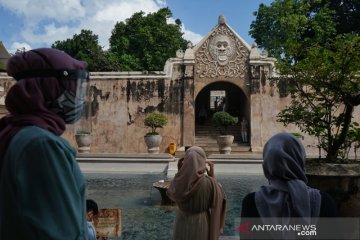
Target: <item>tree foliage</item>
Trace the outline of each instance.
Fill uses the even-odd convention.
[[[115,71],[120,69],[117,63],[117,59],[109,52],[103,51],[98,41],[98,36],[90,30],[86,30],[82,29],[80,34],[75,34],[71,39],[67,39],[63,41],[57,41],[52,44],[52,48],[56,48],[61,50],[67,53],[71,56],[79,60],[84,61],[88,63],[88,69],[91,71],[110,71],[115,70]]]
[[[276,0],[269,6],[260,4],[258,11],[254,13],[257,19],[251,23],[250,29],[249,33],[256,41],[259,46],[267,49],[270,55],[278,58],[299,59],[304,54],[306,54],[306,49],[318,43],[322,44],[326,44],[330,39],[336,35],[336,25],[333,20],[334,15],[334,11],[328,8],[321,8],[317,5],[322,1],[312,0]]]
[[[121,65],[122,70],[132,71],[137,70],[148,70],[152,71],[157,70],[162,70],[167,59],[171,57],[175,56],[176,50],[186,48],[187,41],[182,37],[183,33],[181,31],[181,21],[176,19],[175,24],[168,23],[168,20],[172,15],[171,11],[167,8],[163,8],[156,12],[146,15],[142,12],[135,13],[128,19],[124,22],[117,22],[112,32],[110,39],[110,52],[118,57],[118,61]]]
[[[326,151],[328,160],[334,161],[340,153],[341,158],[345,158],[351,140],[348,133],[350,129],[355,129],[357,125],[352,116],[355,106],[360,105],[360,57],[359,53],[360,49],[360,36],[346,34],[338,36],[332,44],[327,48],[316,46],[309,49],[306,57],[290,68],[286,65],[279,65],[280,69],[287,79],[295,79],[294,87],[292,90],[293,98],[291,104],[278,115],[280,121],[286,124],[294,123],[303,131],[318,137],[320,147]]]
[[[338,33],[349,33],[360,34],[360,0],[336,0],[326,1],[321,1],[321,6],[329,5],[327,6],[335,12],[333,17],[336,24],[336,28]]]
[[[276,0],[269,6],[261,5],[256,15],[256,20],[252,22],[250,33],[259,45],[268,49],[271,54],[278,58],[277,66],[282,76],[277,80],[287,81],[291,89],[292,99],[291,104],[281,111],[278,116],[278,121],[288,124],[295,124],[304,132],[317,137],[319,141],[319,146],[327,152],[327,161],[335,161],[339,156],[344,159],[353,139],[349,133],[358,131],[358,123],[353,120],[353,111],[360,103],[360,38],[358,34],[358,23],[353,22],[351,27],[343,25],[346,19],[351,19],[359,14],[359,8],[341,7],[341,12],[336,6],[340,7],[346,1],[298,0]],[[349,1],[356,5],[354,1]]]

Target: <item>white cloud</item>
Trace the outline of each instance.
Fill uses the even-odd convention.
[[[12,44],[9,51],[10,54],[13,54],[19,49],[31,50],[32,48],[28,43],[22,42],[16,42],[12,43]]]
[[[183,33],[183,38],[189,41],[191,41],[192,44],[195,45],[202,40],[203,36],[200,34],[193,32],[190,30],[186,29],[184,23],[182,23],[181,30],[184,34]],[[169,18],[167,22],[170,23],[175,24],[175,19],[173,18]]]
[[[54,23],[50,23],[52,24],[44,25],[43,28],[43,32],[41,33],[35,33],[34,29],[31,27],[26,28],[25,30],[21,32],[21,34],[25,40],[31,43],[35,43],[39,45],[48,46],[49,46],[53,43],[58,40],[64,40],[68,38],[71,38],[76,31],[78,29],[74,28],[71,28],[65,25],[64,26],[56,27]]]
[[[18,34],[13,45],[23,42],[27,42],[35,47],[48,47],[57,40],[64,40],[71,37],[75,34],[80,33],[81,29],[88,29],[99,36],[99,44],[107,49],[109,46],[109,39],[116,22],[123,21],[131,16],[136,12],[142,11],[146,14],[154,12],[167,5],[164,0],[85,0],[87,1],[76,0],[0,0],[0,4],[11,11],[17,14],[22,21],[22,27],[18,30]],[[195,44],[201,40],[202,36],[183,27],[184,38]],[[20,40],[19,36],[23,37]]]
[[[1,0],[0,3],[5,7],[19,15],[19,17],[24,17],[24,18],[33,22],[38,22],[44,19],[55,19],[59,22],[67,22],[73,20],[79,19],[85,15],[85,9],[81,4],[81,0],[15,0]]]
[[[202,40],[203,36],[199,34],[186,29],[187,28],[183,27],[182,30],[184,34],[183,37],[187,40],[191,41],[193,45],[195,45]]]
[[[131,17],[134,13],[142,11],[146,14],[158,11],[161,7],[167,7],[163,1],[153,0],[123,0],[107,1],[107,4],[99,4],[100,0],[95,3],[97,4],[92,4],[86,5],[87,10],[90,14],[89,18],[81,22],[79,26],[79,32],[81,28],[82,29],[89,29],[99,36],[99,41],[101,46],[105,47],[106,50],[109,46],[109,39],[116,22],[125,21],[126,19]]]
[[[94,17],[94,20],[99,22],[106,21],[112,21],[114,22],[119,21],[123,21],[133,15],[133,13],[142,11],[146,13],[149,13],[154,12],[161,8],[161,6],[157,4],[152,0],[135,0],[131,1],[118,1],[108,5],[98,11]]]

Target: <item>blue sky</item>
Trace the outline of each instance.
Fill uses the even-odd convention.
[[[64,40],[71,37],[82,29],[89,29],[99,36],[100,44],[106,49],[108,46],[108,40],[111,34],[111,31],[117,21],[123,21],[136,12],[142,11],[146,13],[154,12],[163,7],[169,7],[173,14],[173,20],[179,18],[183,24],[184,37],[195,44],[210,31],[217,23],[219,15],[224,15],[228,23],[250,46],[254,41],[248,34],[251,21],[254,20],[253,12],[257,10],[260,3],[269,5],[273,0],[0,0],[0,41],[2,41],[10,53],[14,52],[19,48],[25,47],[27,49],[42,47],[48,47],[57,40]]]

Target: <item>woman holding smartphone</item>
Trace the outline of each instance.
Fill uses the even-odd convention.
[[[221,186],[214,177],[214,166],[212,162],[206,162],[206,155],[203,149],[194,145],[186,151],[184,158],[179,160],[178,165],[178,172],[175,176],[167,192],[170,199],[177,203],[179,209],[177,213],[173,234],[173,240],[183,240],[216,240],[222,232],[225,221],[226,205],[226,196]],[[205,166],[208,165],[209,169]]]

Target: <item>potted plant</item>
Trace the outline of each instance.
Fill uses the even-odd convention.
[[[78,152],[81,153],[88,152],[90,151],[91,139],[91,134],[89,130],[83,129],[78,129],[75,133],[75,139],[78,146]]]
[[[163,113],[155,111],[155,112],[150,113],[145,117],[144,121],[144,125],[149,128],[150,128],[150,132],[147,133],[144,137],[145,142],[147,146],[149,154],[150,153],[159,153],[159,148],[162,138],[156,130],[158,129],[156,128],[162,128],[166,125],[168,120],[166,115]]]
[[[231,144],[233,143],[234,137],[233,135],[228,135],[227,131],[229,126],[230,126],[234,125],[238,123],[238,118],[236,117],[231,116],[229,113],[225,112],[215,112],[212,118],[212,124],[219,129],[220,133],[220,134],[217,138],[217,142],[219,146],[219,150],[220,154],[230,154],[231,150]]]

